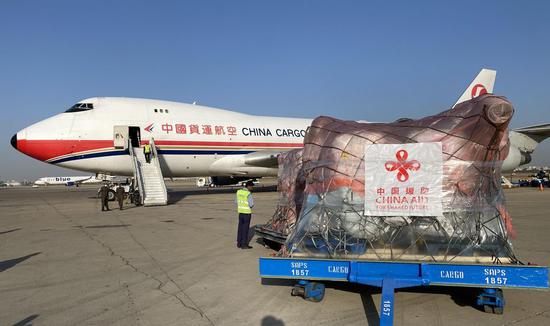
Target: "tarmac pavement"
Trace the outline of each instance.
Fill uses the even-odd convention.
[[[84,186],[77,188],[56,187],[0,189],[0,325],[247,325],[278,326],[289,325],[377,325],[380,296],[378,289],[356,285],[329,283],[322,303],[312,303],[290,295],[292,282],[261,282],[258,274],[258,257],[271,255],[272,251],[253,240],[251,250],[236,249],[237,216],[234,201],[234,190],[224,189],[208,191],[190,186],[172,186],[171,205],[160,207],[133,207],[101,213],[96,187]],[[506,307],[503,315],[486,314],[472,305],[475,300],[475,290],[464,288],[431,287],[402,290],[396,294],[395,321],[396,325],[550,325],[550,291],[505,290]],[[541,192],[533,188],[505,190],[508,204],[518,236],[514,243],[517,255],[523,260],[550,266],[550,191]],[[265,223],[273,214],[277,198],[277,192],[258,192],[254,194],[256,206],[252,224]]]

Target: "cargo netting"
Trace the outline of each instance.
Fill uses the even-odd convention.
[[[305,181],[304,171],[302,168],[302,149],[295,149],[278,155],[278,183],[277,187],[279,196],[276,210],[271,220],[260,228],[261,233],[274,235],[274,233],[278,235],[275,239],[285,239],[291,232],[294,228],[302,207],[304,195]]]
[[[280,254],[286,256],[336,258],[360,258],[380,260],[412,260],[511,263],[516,262],[511,242],[514,233],[510,216],[506,210],[500,177],[501,165],[509,150],[508,126],[514,111],[512,105],[503,97],[485,94],[439,114],[416,120],[402,119],[392,123],[362,123],[318,116],[312,123],[305,137],[303,149],[290,152],[280,157],[279,204],[269,227],[289,236]],[[389,149],[393,160],[388,160],[384,153]]]

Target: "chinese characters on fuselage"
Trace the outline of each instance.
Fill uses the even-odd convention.
[[[169,123],[165,123],[161,125],[161,130],[167,134],[175,133],[176,134],[186,134],[215,135],[220,136],[224,135],[231,136],[238,136],[238,129],[234,126],[190,123],[186,124],[182,123],[177,123],[173,124]],[[294,137],[301,138],[305,137],[306,131],[302,129],[292,129],[290,128],[286,129],[278,128],[273,131],[269,128],[264,128],[242,127],[240,133],[244,136],[271,136],[275,135],[279,137]]]

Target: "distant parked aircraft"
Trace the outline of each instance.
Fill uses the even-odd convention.
[[[11,187],[17,187],[23,185],[20,182],[13,180],[9,181],[7,181],[3,184],[6,186]]]
[[[60,177],[44,177],[40,178],[34,182],[34,186],[49,185],[59,185],[74,186],[78,186],[81,184],[87,184],[100,183],[104,180],[99,179],[94,176],[62,176]]]

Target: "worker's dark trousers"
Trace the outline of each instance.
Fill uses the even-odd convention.
[[[151,157],[151,153],[145,153],[145,158],[147,163],[150,163]]]
[[[249,239],[248,236],[251,218],[251,214],[247,214],[239,213],[238,233],[237,236],[237,246],[240,247],[244,247],[248,246]]]
[[[107,210],[109,210],[108,203],[108,199],[102,199],[102,211]]]

